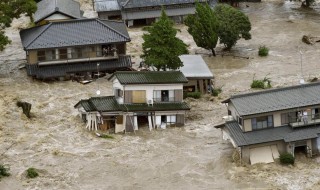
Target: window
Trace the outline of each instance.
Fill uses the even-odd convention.
[[[254,118],[251,119],[252,129],[253,130],[257,130],[267,128],[273,127],[273,116],[271,115],[269,116],[265,116]]]
[[[142,90],[137,90],[139,91],[132,91],[132,103],[146,103],[146,91]]]
[[[55,50],[54,49],[52,50],[46,50],[45,55],[46,53],[45,58],[46,56],[46,61],[56,60],[55,59],[56,54],[55,56]]]
[[[228,115],[232,115],[232,114],[231,110],[228,110]]]
[[[240,117],[238,117],[238,121],[239,125],[241,125],[242,127],[243,123],[243,119]]]
[[[154,103],[155,102],[173,102],[175,97],[174,94],[174,90],[155,90],[153,94]]]
[[[70,51],[72,52],[71,55],[73,59],[80,58],[84,57],[82,55],[82,48],[74,48]]]
[[[67,59],[68,57],[67,53],[67,49],[59,49],[59,59]]]
[[[120,89],[115,89],[115,97],[123,97],[123,91]]]
[[[37,55],[38,61],[45,61],[46,60],[45,51],[43,50],[39,50],[41,51],[37,51]]]
[[[286,113],[282,113],[281,116],[281,125],[283,125],[291,123],[297,122],[299,118],[298,117],[298,112],[290,112]]]

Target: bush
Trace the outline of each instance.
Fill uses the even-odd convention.
[[[199,99],[201,97],[201,93],[199,92],[188,92],[187,95],[187,97],[191,97],[197,99]]]
[[[257,80],[253,79],[251,86],[251,88],[259,88],[264,89],[273,87],[271,86],[271,82],[270,78],[265,77],[263,80]]]
[[[265,46],[260,46],[259,49],[259,54],[258,52],[259,56],[267,56],[269,52],[269,49]]]
[[[222,92],[222,88],[220,87],[218,88],[216,88],[212,89],[212,96],[217,96]]]
[[[9,167],[5,166],[1,164],[0,165],[0,178],[3,177],[10,176],[9,169],[10,171]]]
[[[288,153],[282,153],[284,154],[280,154],[280,163],[286,165],[290,165],[288,164],[294,165],[294,161],[295,159],[292,154]]]
[[[30,168],[28,169],[27,170],[27,177],[30,178],[34,178],[38,176],[39,176],[39,175],[35,168]]]

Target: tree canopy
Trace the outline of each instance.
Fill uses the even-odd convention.
[[[194,40],[197,45],[198,46],[212,51],[212,53],[215,57],[215,52],[214,47],[215,49],[218,39],[218,33],[217,35],[218,27],[218,21],[216,16],[209,5],[207,4],[203,5],[197,2],[196,6],[196,10],[194,15],[189,15],[185,21],[185,23],[188,27],[188,32],[192,35]]]
[[[36,11],[37,7],[36,2],[33,0],[1,0],[0,5],[0,51],[4,50],[5,46],[10,43],[10,41],[7,36],[6,37],[3,30],[7,27],[10,27],[11,23],[14,18],[19,18],[21,14],[25,13],[28,16],[32,19],[32,14]]]
[[[249,32],[251,29],[251,24],[248,18],[245,14],[238,10],[226,4],[218,4],[213,11],[208,4],[196,3],[196,10],[195,15],[189,15],[184,23],[189,27],[188,32],[192,35],[195,42],[198,46],[212,51],[213,55],[215,56],[214,48],[216,47],[218,39],[220,43],[224,44],[227,50],[231,49],[236,43],[240,38],[251,39],[251,35]]]
[[[154,66],[158,70],[177,69],[184,65],[181,61],[178,56],[188,53],[187,46],[184,42],[176,37],[176,35],[178,30],[173,27],[174,23],[166,14],[164,10],[162,10],[161,16],[158,21],[154,23],[149,27],[147,27],[147,33],[142,36],[144,40],[142,45],[143,51],[143,55],[140,57],[144,59],[146,65],[150,66]]]
[[[247,40],[251,39],[251,35],[250,32],[251,28],[251,24],[248,18],[244,13],[239,10],[236,9],[229,5],[225,4],[218,4],[214,9],[214,11],[219,21],[218,34],[220,41],[220,43],[224,44],[227,50],[231,49],[237,42],[240,38],[245,38],[243,39]]]

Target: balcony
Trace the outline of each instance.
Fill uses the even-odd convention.
[[[310,114],[308,115],[304,115],[296,117],[289,117],[289,121],[292,121],[288,124],[293,128],[295,128],[307,126],[320,124],[320,114]]]

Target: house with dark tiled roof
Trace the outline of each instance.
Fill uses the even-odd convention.
[[[79,111],[82,118],[87,124],[86,127],[91,130],[103,130],[114,129],[115,133],[122,132],[132,132],[139,129],[141,127],[148,127],[150,130],[155,129],[163,129],[169,126],[182,126],[185,122],[185,115],[186,111],[190,110],[189,106],[183,101],[183,84],[187,83],[188,81],[182,73],[178,71],[116,71],[109,79],[113,84],[114,96],[107,96],[91,97],[91,98],[79,101],[75,106]]]
[[[153,22],[160,17],[161,13],[161,9],[164,8],[167,15],[177,22],[182,22],[187,15],[195,13],[195,6],[196,0],[95,0],[94,5],[95,9],[98,14],[99,18],[108,19],[122,19],[126,22],[128,26],[139,24],[149,24]],[[217,0],[198,0],[198,2],[203,3],[208,3],[212,6],[216,5]]]
[[[37,3],[37,10],[34,15],[34,22],[37,24],[41,25],[50,22],[60,21],[74,19],[79,19],[82,17],[82,13],[80,9],[80,3],[76,1],[72,0],[43,0]]]
[[[294,156],[299,151],[304,153],[310,157],[319,153],[320,149],[320,83],[310,83],[301,85],[281,88],[251,93],[232,96],[221,103],[227,104],[228,114],[227,121],[223,124],[216,126],[222,130],[224,139],[228,139],[232,143],[242,160],[253,164],[261,162],[268,163],[279,157],[279,153],[289,153]]]
[[[111,71],[131,68],[131,57],[126,55],[126,44],[130,39],[126,26],[123,22],[97,19],[74,19],[74,20],[59,22],[52,22],[47,24],[34,27],[20,31],[20,36],[24,50],[26,51],[26,56],[27,62],[26,67],[28,75],[38,79],[43,79],[63,77],[67,77],[76,73],[90,73],[102,71]]]

